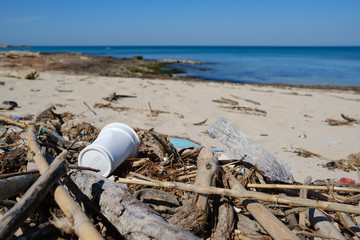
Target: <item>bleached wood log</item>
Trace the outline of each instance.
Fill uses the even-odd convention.
[[[41,175],[39,174],[30,174],[28,175],[24,175],[11,177],[4,179],[0,179],[0,193],[1,191],[0,197],[0,201],[4,200],[8,198],[16,195],[22,192],[25,192],[36,180]]]
[[[284,224],[276,217],[262,204],[255,200],[243,199],[242,203],[246,208],[252,215],[269,234],[272,237],[276,240],[276,239],[280,240],[287,239],[299,240],[299,238]],[[242,192],[247,191],[233,175],[229,174],[228,176],[230,185],[232,189]]]
[[[28,190],[20,200],[0,219],[0,239],[10,239],[18,228],[21,226],[26,219],[37,207],[50,189],[58,180],[62,176],[66,173],[66,167],[64,159],[64,155],[60,155],[50,166],[38,179]]]
[[[345,240],[345,238],[331,222],[322,212],[315,208],[313,208],[308,210],[308,218],[310,222],[314,227],[316,229],[318,229],[319,233],[333,237],[340,240]]]
[[[244,161],[249,163],[255,166],[267,177],[272,181],[294,182],[294,178],[290,172],[290,167],[284,162],[279,158],[265,150],[259,143],[251,139],[224,118],[223,117],[219,117],[214,124],[208,131],[211,135],[219,140],[230,149],[230,151],[235,158],[242,159],[245,155]]]
[[[149,207],[132,196],[126,185],[120,184],[107,179],[98,174],[87,171],[72,171],[68,174],[71,179],[87,197],[98,204],[101,212],[115,227],[126,239],[147,239],[151,238],[160,239],[199,239],[189,232],[181,229],[167,222],[159,216]]]

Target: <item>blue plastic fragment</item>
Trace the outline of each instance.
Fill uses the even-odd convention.
[[[224,149],[212,148],[212,151],[217,152],[224,152],[225,150]]]
[[[170,141],[173,145],[174,147],[179,148],[185,148],[194,147],[198,147],[199,145],[191,141],[185,139],[175,138],[171,138]],[[224,152],[224,149],[211,148],[215,152]]]
[[[174,147],[179,148],[185,148],[194,147],[198,147],[199,145],[195,143],[185,139],[175,138],[171,138],[170,141],[173,145]]]
[[[15,120],[19,120],[21,118],[18,116],[13,116],[12,118]]]

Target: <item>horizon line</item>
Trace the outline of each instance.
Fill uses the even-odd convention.
[[[64,45],[57,45],[59,44],[52,45],[48,44],[44,45],[36,45],[16,44],[0,44],[1,45],[6,45],[9,47],[4,47],[4,49],[9,48],[15,48],[20,47],[18,48],[35,47],[360,47],[360,45],[216,45],[200,45],[196,44],[192,45],[170,45],[166,44],[162,45],[158,44],[150,45],[125,45],[127,44],[121,45],[97,45],[99,44],[92,45],[88,44],[82,45],[77,44],[71,45],[66,44]]]

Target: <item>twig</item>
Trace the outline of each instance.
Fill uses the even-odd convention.
[[[205,194],[214,194],[234,197],[237,198],[244,198],[255,199],[264,201],[273,202],[284,204],[292,206],[300,206],[312,208],[321,208],[325,210],[332,211],[337,211],[358,214],[360,214],[360,207],[345,204],[333,203],[324,201],[320,201],[307,199],[301,199],[301,198],[267,194],[260,192],[247,191],[241,192],[227,189],[212,187],[203,187],[191,184],[187,184],[178,182],[164,182],[153,180],[152,182],[135,179],[130,179],[120,178],[116,181],[120,183],[130,184],[145,185],[149,186],[160,187],[182,190]]]
[[[304,154],[308,157],[310,156],[314,156],[325,160],[330,162],[334,161],[330,159],[319,154],[315,153],[312,152],[306,149],[299,147],[296,149],[299,151],[294,151],[300,154]]]
[[[85,170],[93,171],[94,172],[100,172],[100,171],[99,169],[95,169],[90,167],[80,166],[73,164],[69,164],[68,167],[70,169]]]
[[[152,113],[153,115],[153,110],[152,110],[150,102],[148,102],[149,107],[151,115]]]
[[[3,179],[15,176],[23,175],[34,174],[39,173],[39,171],[35,169],[31,170],[30,170],[18,172],[3,174],[0,175],[0,179]]]
[[[206,123],[208,119],[204,119],[206,120],[200,122],[194,123],[191,125],[200,126]]]
[[[75,139],[75,141],[74,139],[66,149],[68,151],[77,141],[77,139]]]
[[[246,187],[251,188],[255,188],[274,189],[294,189],[296,190],[305,189],[305,188],[309,190],[329,190],[327,186],[304,185],[297,185],[277,184],[254,184],[250,183],[246,185]],[[360,192],[360,188],[354,188],[340,187],[336,187],[336,186],[332,189],[335,191],[354,192]]]
[[[93,110],[92,110],[88,104],[84,101],[83,102],[85,106],[87,106],[88,109],[93,113],[95,114],[93,115],[97,115],[97,113]]]
[[[39,170],[35,169],[31,169],[33,170],[29,170],[18,172],[16,172],[4,174],[0,174],[0,179],[3,179],[16,176],[26,175],[39,173]],[[100,170],[96,169],[90,167],[78,166],[74,164],[70,164],[66,167],[70,169],[87,170],[97,172],[101,171]]]
[[[17,146],[19,144],[9,144],[11,145],[6,145],[0,146],[0,149],[9,148]]]
[[[27,124],[25,123],[16,121],[6,116],[2,115],[0,115],[0,121],[6,122],[7,123],[21,128],[25,128]]]
[[[196,173],[192,174],[191,174],[178,177],[177,180],[180,181],[186,180],[191,178],[196,177]]]

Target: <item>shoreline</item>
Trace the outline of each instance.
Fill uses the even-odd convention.
[[[26,68],[36,68],[36,58],[47,57],[56,59],[48,62],[41,60],[40,63],[41,65],[40,70],[45,71],[70,71],[76,74],[93,74],[101,76],[128,77],[155,79],[160,79],[190,81],[205,81],[243,85],[270,86],[281,88],[319,89],[327,90],[350,91],[360,94],[360,87],[354,86],[322,85],[285,84],[283,83],[261,83],[239,82],[229,81],[225,80],[221,81],[212,79],[198,78],[192,76],[180,77],[173,76],[174,73],[183,73],[179,69],[173,66],[179,61],[186,64],[200,64],[200,62],[190,60],[176,59],[161,59],[157,60],[153,59],[143,59],[142,56],[134,56],[131,58],[121,58],[107,57],[89,56],[82,53],[60,52],[53,53],[51,52],[39,52],[17,51],[0,51],[0,62],[12,62],[6,56],[7,54],[20,55],[17,57],[11,57],[18,61],[22,58],[32,58],[31,63],[27,61],[20,63]],[[111,66],[112,62],[110,60],[119,64],[131,65],[129,71],[125,73],[114,74],[104,73],[99,70],[95,71],[90,71],[85,68],[69,70],[69,65],[60,66],[59,61],[64,61],[64,58],[70,58],[72,64],[75,63],[80,64],[83,60],[94,61],[98,64],[100,64],[114,72],[112,68],[116,68],[115,66]],[[15,66],[8,65],[6,66],[15,69],[22,66]],[[166,68],[170,68],[167,70],[161,70]],[[205,65],[210,63],[201,63]],[[58,65],[57,68],[53,65]]]

